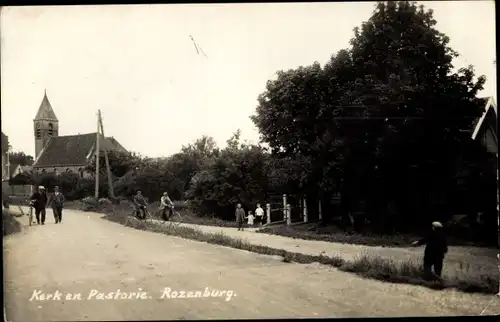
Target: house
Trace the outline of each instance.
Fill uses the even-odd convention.
[[[28,173],[33,170],[32,166],[25,166],[18,164],[10,164],[10,178],[12,178],[22,173]]]
[[[497,106],[495,101],[493,97],[480,98],[484,103],[484,111],[482,115],[477,122],[474,128],[472,135],[472,140],[481,140],[483,144],[487,147],[488,151],[494,154],[498,154],[497,119]]]
[[[104,149],[124,152],[128,152],[117,140],[112,137],[105,137],[101,134],[93,133],[61,136],[59,134],[59,123],[57,118],[45,92],[43,99],[34,120],[35,152],[35,160],[32,167],[34,172],[38,173],[49,172],[59,173],[66,172],[73,172],[77,173],[82,177],[87,177],[92,174],[85,172],[85,168],[93,159],[95,154],[97,138],[99,138],[100,153],[103,155]]]

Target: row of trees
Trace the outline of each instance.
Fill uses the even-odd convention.
[[[322,200],[326,220],[333,214],[343,216],[360,212],[367,214],[373,224],[383,230],[402,231],[428,225],[431,220],[446,220],[453,213],[468,213],[472,220],[478,212],[485,212],[486,234],[495,238],[495,162],[481,144],[471,139],[471,131],[484,106],[476,97],[486,80],[483,76],[476,78],[472,66],[456,70],[451,62],[459,55],[449,47],[449,38],[436,30],[432,10],[406,2],[378,2],[371,18],[355,30],[349,48],[339,51],[323,66],[316,62],[311,65],[277,73],[277,79],[267,81],[266,90],[259,96],[256,112],[251,118],[261,134],[261,141],[270,147],[241,143],[239,130],[229,139],[225,148],[219,149],[211,137],[203,137],[169,158],[151,159],[113,153],[110,157],[118,195],[129,195],[139,188],[150,198],[158,198],[163,191],[169,191],[174,199],[191,199],[203,213],[210,212],[232,218],[232,208],[236,202],[250,203],[268,200],[271,193],[303,195],[313,201]],[[341,208],[335,213],[330,206],[333,194],[341,192]]]

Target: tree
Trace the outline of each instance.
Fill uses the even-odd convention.
[[[118,178],[123,176],[130,171],[140,166],[144,159],[142,157],[135,153],[124,152],[111,150],[112,151],[107,151],[110,168],[112,173],[113,177]],[[101,175],[107,176],[106,164],[104,155],[101,152],[99,159],[99,167]],[[95,174],[95,155],[92,160],[87,166],[85,170]]]
[[[371,18],[359,28],[355,28],[350,49],[339,51],[322,69],[318,63],[286,72],[279,71],[277,80],[268,81],[265,92],[259,96],[256,113],[252,118],[261,135],[261,140],[269,144],[275,157],[290,157],[299,155],[309,162],[309,167],[303,167],[309,190],[316,185],[327,200],[332,191],[342,190],[342,208],[344,214],[356,212],[362,200],[368,201],[366,211],[384,222],[389,202],[397,203],[401,221],[411,218],[426,225],[428,220],[448,210],[438,208],[427,197],[435,192],[448,192],[458,170],[463,143],[469,140],[472,123],[481,113],[480,103],[475,98],[485,81],[483,76],[476,79],[472,66],[453,72],[452,60],[459,55],[448,46],[449,38],[436,30],[432,11],[410,2],[378,2]],[[417,199],[410,202],[409,195]],[[428,216],[417,216],[422,212]],[[424,206],[419,209],[415,204]]]
[[[264,151],[262,147],[252,145],[242,144],[239,139],[241,132],[237,131],[228,141],[228,146],[214,157],[213,162],[207,164],[205,168],[200,169],[192,179],[190,183],[190,187],[186,193],[186,197],[193,201],[202,213],[214,213],[225,219],[233,219],[234,215],[234,208],[237,203],[242,203],[245,207],[254,206],[255,203],[264,201],[266,197],[266,193],[268,189],[268,176],[266,172],[266,164],[268,156]]]
[[[33,156],[25,154],[24,152],[12,152],[10,153],[9,154],[9,159],[11,164],[19,165],[24,166],[29,166],[33,165],[34,161],[34,160]]]
[[[476,80],[472,66],[453,72],[452,60],[459,55],[448,46],[449,38],[436,30],[432,11],[410,2],[379,2],[373,15],[360,29],[356,28],[354,37],[351,41],[351,55],[355,80],[348,86],[342,101],[349,105],[360,106],[363,118],[358,122],[355,133],[349,127],[351,149],[358,152],[350,155],[349,163],[356,164],[356,169],[363,174],[363,179],[356,186],[370,187],[369,192],[380,191],[380,181],[374,180],[373,170],[377,164],[381,166],[388,193],[396,194],[402,185],[410,185],[417,188],[415,192],[420,194],[420,204],[426,205],[431,180],[435,189],[447,190],[449,181],[457,171],[456,167],[464,142],[470,139],[470,131],[473,121],[481,114],[481,107],[475,98],[485,81],[483,75]],[[400,204],[410,205],[404,197],[400,196]],[[399,210],[408,214],[413,205]],[[352,177],[346,180],[357,180]]]

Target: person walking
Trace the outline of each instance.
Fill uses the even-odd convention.
[[[258,204],[257,202],[257,206],[255,212],[256,223],[260,225],[261,227],[264,223],[264,211],[259,202]]]
[[[238,231],[242,231],[244,230],[243,226],[245,217],[245,212],[240,203],[239,204],[238,202],[237,207],[235,212],[237,225],[238,227]]]
[[[49,203],[51,206],[53,211],[55,222],[56,224],[61,222],[62,220],[62,211],[65,200],[65,199],[64,195],[60,192],[59,186],[55,186],[53,195],[49,198]]]
[[[444,233],[442,224],[436,221],[432,223],[432,230],[428,236],[412,243],[413,246],[418,246],[426,244],[424,252],[424,273],[428,276],[432,276],[432,269],[434,269],[434,273],[436,277],[441,277],[443,267],[444,257],[448,250],[446,238]]]
[[[247,225],[250,227],[252,227],[254,225],[254,221],[255,217],[252,212],[253,211],[249,211],[248,214],[247,218],[246,216],[247,221]]]
[[[41,224],[43,225],[45,224],[46,212],[46,207],[48,202],[48,198],[44,186],[39,186],[38,188],[31,197],[30,199],[35,210],[35,214],[37,222],[37,224]]]

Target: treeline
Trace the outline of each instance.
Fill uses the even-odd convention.
[[[211,138],[203,137],[167,159],[152,159],[112,154],[111,160],[117,193],[126,196],[140,189],[150,198],[159,198],[162,191],[168,191],[174,199],[189,199],[204,213],[213,213],[232,219],[234,204],[268,200],[271,193],[305,196],[312,204],[321,199],[326,222],[333,215],[347,218],[349,214],[364,214],[376,229],[382,231],[401,232],[427,227],[432,220],[448,220],[452,214],[468,214],[471,226],[476,225],[478,212],[484,213],[479,234],[496,240],[496,159],[480,142],[471,140],[473,127],[484,109],[484,102],[475,98],[485,83],[485,76],[476,77],[472,66],[456,70],[451,62],[459,55],[449,45],[449,38],[435,29],[436,22],[431,11],[412,2],[379,2],[369,20],[356,29],[349,48],[339,51],[323,66],[316,62],[311,65],[277,73],[277,79],[267,81],[266,90],[258,98],[256,113],[251,117],[268,149],[239,142],[239,131],[229,140],[226,148],[219,149]],[[332,200],[336,193],[341,193],[340,207],[334,210]]]

